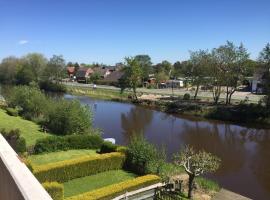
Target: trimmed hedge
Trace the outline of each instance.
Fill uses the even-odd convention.
[[[146,175],[134,179],[125,181],[115,184],[98,189],[68,198],[65,200],[109,200],[114,198],[127,192],[133,191],[139,189],[143,187],[146,187],[150,185],[155,184],[160,182],[160,178],[158,176],[154,175]]]
[[[64,189],[63,185],[57,182],[46,182],[42,184],[42,185],[52,198],[54,200],[63,200],[64,198]]]
[[[65,150],[76,149],[98,149],[102,146],[103,140],[100,135],[96,134],[92,134],[90,135],[80,135],[60,136],[52,136],[37,140],[37,141],[34,147],[34,152],[35,154],[52,152]]]
[[[95,155],[97,156],[87,156],[76,159],[74,159],[53,163],[48,164],[34,167],[34,172],[33,172],[37,179],[41,182],[51,182],[56,181],[62,183],[73,179],[87,176],[91,175],[110,170],[114,170],[122,168],[125,161],[125,156],[123,153],[115,152],[114,153]]]
[[[102,153],[107,153],[116,152],[117,150],[117,145],[114,144],[109,141],[105,141],[101,146],[100,148],[100,152],[98,153],[104,154]]]

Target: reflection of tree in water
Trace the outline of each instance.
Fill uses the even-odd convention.
[[[258,130],[255,132],[250,132],[249,135],[249,139],[255,142],[256,143],[255,154],[251,162],[251,168],[258,181],[263,188],[267,191],[269,196],[270,196],[270,131],[262,130],[258,131]]]
[[[243,140],[241,135],[239,135],[237,131],[232,130],[232,126],[228,124],[224,124],[222,131],[219,131],[218,125],[214,123],[212,126],[208,126],[206,127],[200,126],[199,122],[193,122],[191,125],[186,123],[183,124],[183,133],[181,134],[181,138],[185,144],[188,144],[192,146],[196,149],[204,149],[205,151],[210,152],[216,155],[221,158],[222,161],[220,169],[214,174],[219,175],[217,174],[223,175],[230,172],[234,172],[241,169],[244,163],[245,149]]]
[[[145,130],[147,127],[151,122],[153,118],[153,112],[152,110],[148,110],[140,107],[134,106],[136,107],[132,107],[129,112],[121,114],[121,124],[125,137],[123,138],[128,139],[129,139],[132,134],[136,133],[136,134],[140,133],[144,134]]]

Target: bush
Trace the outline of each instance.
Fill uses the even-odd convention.
[[[14,107],[20,107],[21,109],[22,110],[18,113],[28,119],[32,119],[34,117],[38,117],[41,115],[43,115],[48,107],[48,102],[46,97],[44,93],[41,92],[38,88],[26,86],[17,86],[12,89],[10,93],[6,98],[9,106]]]
[[[13,149],[18,153],[22,153],[26,151],[26,143],[24,138],[20,136],[20,130],[18,129],[11,130],[8,132],[4,129],[3,128],[0,132],[4,137]]]
[[[107,153],[116,152],[117,148],[117,145],[114,144],[108,141],[106,141],[101,145],[100,152],[98,152],[102,154],[103,153]]]
[[[65,182],[73,179],[87,176],[91,175],[110,170],[114,170],[121,169],[125,160],[125,155],[118,152],[113,152],[115,153],[103,154],[99,155],[95,157],[91,156],[87,156],[76,159],[68,160],[35,167],[34,170],[34,174],[40,182],[46,182],[46,181],[50,182],[54,181],[61,182]]]
[[[64,189],[63,185],[57,182],[46,182],[41,185],[44,187],[44,188],[49,194],[52,198],[54,200],[63,200],[64,198]]]
[[[53,133],[61,135],[78,134],[82,134],[86,133],[91,130],[92,124],[92,113],[91,113],[89,108],[85,106],[82,106],[79,101],[69,101],[61,99],[62,100],[55,101],[54,104],[48,112],[46,125]]]
[[[201,188],[205,190],[206,191],[216,191],[216,192],[220,190],[220,187],[217,182],[204,178],[200,177],[197,177],[195,180],[195,181],[199,186]]]
[[[148,175],[140,177],[130,180],[111,185],[98,189],[75,196],[65,199],[68,200],[109,200],[126,193],[132,191],[155,184],[160,182],[160,178],[158,176],[154,175]]]
[[[18,110],[19,109],[7,107],[6,110],[7,114],[11,116],[18,116],[19,113]]]
[[[153,145],[149,143],[141,136],[137,137],[132,138],[131,142],[128,146],[127,153],[126,165],[127,169],[137,174],[142,175],[150,173],[157,173],[158,169],[162,163],[165,159],[165,157],[164,152],[158,152],[158,151]]]
[[[190,100],[191,97],[189,93],[185,93],[183,97],[184,100]]]
[[[61,136],[51,136],[37,140],[35,145],[34,148],[34,152],[35,154],[59,151],[73,149],[99,149],[103,143],[103,139],[97,134],[91,134],[89,135],[81,135]]]
[[[40,89],[47,91],[54,92],[64,92],[62,93],[66,92],[66,88],[65,85],[58,83],[54,83],[50,81],[43,81],[39,82],[39,85]]]

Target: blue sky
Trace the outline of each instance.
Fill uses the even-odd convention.
[[[166,59],[172,62],[188,59],[189,50],[208,49],[219,46],[229,40],[237,44],[242,41],[251,54],[251,58],[256,58],[259,52],[270,39],[270,0],[152,0],[16,0],[0,0],[0,59],[10,55],[21,56],[31,52],[39,52],[49,57],[55,54],[62,54],[67,61],[75,61],[87,63],[100,62],[107,64],[113,64],[120,61],[126,56],[133,56],[137,54],[147,54],[151,56],[153,62],[156,63]]]

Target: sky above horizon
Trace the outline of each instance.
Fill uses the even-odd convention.
[[[226,0],[222,1],[210,0],[83,0],[0,0],[0,60],[10,55],[21,56],[33,52],[39,52],[49,58],[54,54],[63,55],[66,61],[89,63],[97,62],[111,65],[123,61],[125,56],[134,56],[138,54],[148,54],[152,59],[153,64],[166,60],[171,62],[187,60],[189,56],[189,51],[204,49],[211,49],[223,44],[228,40],[238,45],[242,42],[249,52],[252,59],[256,59],[258,54],[270,39],[270,0]]]

